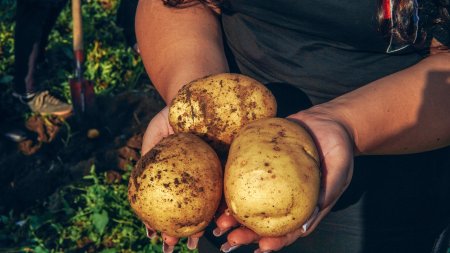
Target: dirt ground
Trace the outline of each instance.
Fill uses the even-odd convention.
[[[90,115],[89,119],[80,120],[74,114],[66,118],[37,115],[30,116],[25,122],[22,114],[21,117],[8,115],[5,111],[5,105],[0,113],[3,117],[1,121],[3,134],[8,129],[15,128],[23,129],[27,134],[27,138],[19,143],[10,141],[2,134],[0,138],[0,213],[12,209],[22,211],[52,194],[58,187],[80,179],[84,175],[88,173],[92,164],[95,164],[97,171],[108,171],[108,175],[112,180],[130,165],[134,165],[139,156],[143,133],[150,119],[163,108],[164,103],[153,89],[148,92],[128,92],[112,97],[96,97],[96,112]]]

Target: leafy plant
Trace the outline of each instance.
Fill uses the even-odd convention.
[[[97,94],[111,93],[116,94],[126,90],[139,88],[140,80],[146,77],[144,68],[139,56],[126,43],[122,29],[115,23],[117,8],[119,4],[119,0],[82,0],[84,45],[86,57],[85,66],[85,78],[91,80],[94,84],[94,88]],[[72,49],[72,20],[70,4],[67,5],[60,14],[49,36],[45,56],[45,62],[38,66],[36,73],[36,82],[44,88],[48,89],[70,102],[70,89],[68,80],[73,76],[73,64],[74,59]],[[6,91],[1,94],[8,94],[12,92],[14,55],[14,34],[15,24],[14,15],[17,1],[3,0],[0,5],[0,89]]]
[[[50,197],[42,206],[34,208],[29,213],[16,216],[11,212],[7,215],[0,216],[0,245],[9,245],[8,251],[29,252],[99,252],[105,253],[122,252],[162,252],[161,239],[155,238],[150,240],[145,235],[145,228],[132,211],[127,200],[127,184],[130,173],[125,173],[113,183],[107,173],[99,174],[95,173],[95,166],[92,166],[90,173],[82,182],[65,187]],[[175,252],[189,253],[184,240],[176,246]]]
[[[12,19],[14,11],[15,6],[14,2],[7,1],[0,3],[0,85],[11,83],[13,79],[12,73],[13,69],[14,57],[13,58],[14,50],[14,35],[13,37],[14,26],[9,22],[4,22]]]
[[[110,182],[106,173],[97,173],[94,166],[89,174],[80,182],[70,184],[60,189],[44,202],[30,208],[21,214],[12,212],[0,214],[0,252],[101,252],[105,253],[124,252],[162,252],[160,239],[148,239],[145,235],[145,228],[132,212],[127,200],[127,185],[129,172],[119,176],[117,182]],[[85,65],[85,78],[93,82],[96,93],[101,95],[116,94],[132,89],[141,89],[146,77],[143,65],[138,55],[126,44],[123,32],[116,24],[115,20],[119,0],[83,0],[84,45],[86,58]],[[72,30],[70,4],[67,5],[60,14],[49,36],[44,63],[38,66],[36,73],[36,82],[49,90],[70,102],[70,90],[68,81],[73,74]],[[1,0],[0,8],[0,107],[9,108],[13,104],[12,89],[14,70],[14,37],[16,0]],[[190,252],[185,245],[185,241],[181,241],[175,252]],[[71,139],[71,126],[65,122],[69,134],[63,142],[67,145]]]

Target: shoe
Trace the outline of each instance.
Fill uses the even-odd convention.
[[[58,116],[65,115],[71,113],[73,109],[71,105],[65,103],[51,95],[50,95],[48,91],[43,91],[33,94],[28,94],[25,96],[21,96],[17,94],[13,94],[13,96],[18,97],[20,101],[27,104],[31,111],[36,113],[43,114],[49,114]]]

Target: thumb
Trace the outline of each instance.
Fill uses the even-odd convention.
[[[173,134],[173,130],[170,125],[168,119],[168,107],[166,107],[155,116],[150,122],[146,130],[144,135],[142,144],[141,153],[143,155],[149,151],[158,143],[165,137],[171,134]]]

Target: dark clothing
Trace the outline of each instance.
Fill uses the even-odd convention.
[[[370,82],[413,65],[422,59],[427,52],[427,48],[416,50],[412,46],[394,54],[385,54],[388,44],[388,40],[381,32],[375,17],[377,13],[377,1],[336,1],[330,0],[314,1],[310,0],[302,1],[283,0],[279,1],[243,1],[231,0],[226,2],[222,19],[227,42],[235,57],[241,72],[250,74],[264,83],[273,82],[279,82],[290,83],[303,90],[310,98],[314,104],[324,102],[357,88]],[[439,26],[441,33],[429,31],[429,35],[440,36],[444,40],[450,31],[446,31],[445,26]],[[435,17],[427,14],[428,19]],[[450,40],[441,42],[450,44]]]
[[[48,40],[48,36],[60,12],[68,0],[54,0],[50,1],[36,0],[18,0],[16,14],[15,38],[14,42],[15,50],[15,60],[14,67],[15,71],[14,78],[14,91],[19,94],[32,93],[38,91],[35,86],[32,72],[36,66],[37,61],[42,58]]]
[[[15,58],[14,91],[19,94],[33,93],[38,90],[35,83],[33,73],[39,60],[43,60],[45,48],[47,44],[49,35],[62,9],[66,6],[67,0],[17,0],[15,36]],[[134,25],[134,20],[137,4],[137,0],[124,0],[120,2],[117,14],[117,24],[124,30],[124,34],[128,44],[131,48],[136,43]]]
[[[235,61],[239,72],[253,77],[264,83],[288,83],[297,88],[297,95],[289,88],[278,88],[275,94],[280,105],[280,116],[287,116],[313,104],[325,102],[392,73],[397,72],[415,64],[426,56],[430,39],[436,30],[428,30],[428,36],[421,48],[412,46],[391,54],[385,53],[389,42],[379,30],[375,16],[377,12],[377,1],[361,1],[307,0],[303,1],[285,0],[278,1],[262,0],[241,1],[231,0],[225,3],[222,19],[226,42],[233,55],[228,58]],[[280,252],[322,253],[326,252],[339,253],[373,252],[394,253],[418,253],[431,252],[436,239],[450,221],[450,148],[412,155],[370,156],[355,158],[355,168],[352,182],[333,210],[310,236],[298,240],[291,246]],[[441,26],[440,38],[444,40],[448,31]],[[253,252],[247,246],[235,252]],[[450,74],[442,73],[444,81]],[[449,45],[450,41],[440,41]]]

